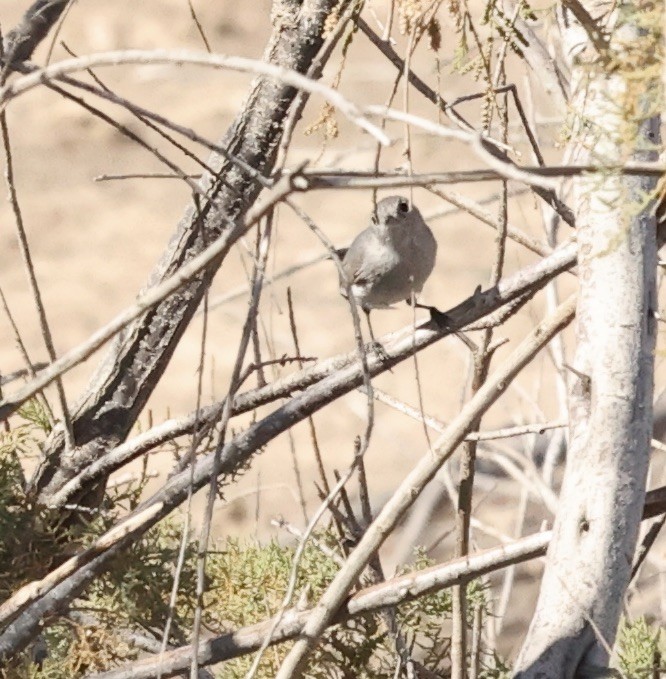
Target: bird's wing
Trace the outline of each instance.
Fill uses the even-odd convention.
[[[342,262],[342,266],[350,285],[359,285],[363,286],[371,284],[385,273],[383,262],[376,256],[384,247],[372,229],[366,229],[357,236],[350,246]],[[341,290],[344,290],[344,285],[341,280]]]

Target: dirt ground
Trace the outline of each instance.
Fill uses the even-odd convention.
[[[149,178],[95,181],[101,175],[147,174],[165,171],[154,157],[76,105],[41,87],[15,100],[8,109],[17,187],[34,261],[58,353],[71,349],[133,302],[168,241],[189,199],[188,188],[177,180]],[[303,527],[294,466],[296,460],[309,512],[317,506],[315,462],[309,430],[305,423],[271,443],[236,484],[228,488],[215,514],[215,535],[289,539],[269,524],[278,515]],[[249,90],[250,76],[195,67],[125,66],[99,69],[96,74],[116,92],[212,139],[220,139]],[[60,42],[77,54],[131,48],[204,48],[184,0],[126,1],[80,0],[66,17],[53,49],[52,60],[68,57]],[[322,358],[352,349],[355,342],[348,307],[338,293],[335,266],[326,261],[275,283],[265,293],[261,308],[265,358],[294,354],[285,298],[290,285],[303,355]],[[429,219],[439,243],[437,266],[423,293],[423,301],[448,309],[488,281],[494,257],[493,231],[466,214]],[[247,293],[220,305],[223,296],[246,284],[250,242],[244,242],[226,259],[211,291],[203,398],[206,404],[224,395],[247,305]],[[378,402],[374,434],[366,458],[373,505],[379,507],[429,447],[421,423]],[[270,2],[194,2],[213,51],[259,58],[270,31]],[[448,422],[459,409],[468,371],[467,349],[455,338],[438,343],[417,357],[423,411]],[[483,421],[483,429],[560,418],[550,355],[546,352],[531,364]],[[309,159],[314,167],[371,169],[376,147],[370,137],[339,117],[340,136],[324,145],[321,134],[304,135],[304,128],[319,118],[323,101],[313,96],[295,135],[289,162]],[[20,255],[11,210],[5,200],[0,205],[0,282],[32,360],[45,360],[46,355]],[[186,333],[139,426],[191,412],[195,404],[203,316],[198,316]],[[522,525],[516,525],[521,488],[505,478],[482,475],[476,493],[476,517],[494,531],[508,535],[532,533],[553,516],[532,496]],[[366,397],[356,392],[315,415],[317,435],[328,472],[345,469],[352,458],[354,438],[365,431]],[[335,244],[344,245],[367,223],[371,208],[371,192],[346,190],[299,195],[298,202]],[[395,75],[394,69],[360,33],[352,43],[341,80],[341,93],[359,103],[386,103]],[[323,246],[291,212],[281,208],[270,263],[272,273],[319,255]],[[414,172],[478,168],[480,163],[463,145],[412,133],[411,150]],[[441,496],[425,525],[401,532],[387,544],[382,556],[389,574],[415,541],[428,545],[451,530],[452,506],[434,485],[429,496]],[[520,567],[499,645],[509,655],[516,649],[533,605],[538,563]],[[450,63],[455,41],[451,19],[442,11],[444,39],[439,59],[441,90],[449,100],[474,90],[473,80],[452,73]],[[420,405],[415,362],[408,361],[375,381],[376,387],[415,407]],[[498,332],[509,341],[496,352],[496,366],[547,310],[542,294]],[[659,568],[665,558],[663,541],[655,547],[646,587],[636,594],[631,611],[660,615]],[[531,196],[511,199],[510,223],[543,240],[541,209]],[[143,127],[126,112],[93,102],[192,172],[196,166]],[[0,314],[0,370],[5,374],[24,365],[7,319]],[[406,306],[374,314],[373,324],[378,335],[397,330],[412,322],[411,311]],[[64,379],[69,402],[76,403],[104,349]],[[383,169],[404,165],[405,130],[398,124],[386,128],[396,144],[382,154]],[[414,70],[433,85],[437,82],[437,58],[424,44],[413,59]],[[3,33],[13,26],[28,3],[24,0],[3,0],[0,17]],[[510,243],[505,271],[512,272],[537,259],[532,253]],[[150,458],[154,487],[171,471],[172,457],[168,451]],[[448,204],[424,190],[415,190],[414,200],[426,216]],[[499,183],[450,187],[476,200],[497,194]],[[544,125],[539,129],[547,155],[558,159],[558,125]],[[533,77],[533,104],[539,120],[557,117]],[[437,120],[435,108],[413,91],[408,101],[409,110]],[[498,545],[498,538],[476,528],[475,547]],[[445,560],[451,553],[450,538],[433,550],[433,557]],[[531,159],[515,128],[512,138],[526,163]],[[652,486],[665,482],[662,464],[654,470]],[[570,275],[560,285],[561,297],[575,288]],[[529,455],[535,442],[530,437],[520,440],[521,451]],[[524,71],[511,73],[525,96]],[[473,123],[479,120],[477,105],[464,108]],[[330,83],[340,60],[336,57],[325,73]],[[50,44],[43,45],[34,61],[44,63]],[[384,17],[384,3],[374,2],[371,8]],[[401,89],[395,106],[406,106]]]

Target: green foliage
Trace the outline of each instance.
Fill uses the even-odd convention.
[[[206,599],[206,625],[219,633],[264,620],[278,611],[282,603],[292,567],[293,550],[273,542],[263,546],[229,541],[223,551],[211,555],[209,562],[209,593]],[[357,617],[328,631],[311,659],[307,676],[315,679],[353,677],[364,679],[388,679],[394,677],[397,660],[394,635],[390,633],[385,613]],[[447,667],[450,641],[446,627],[451,614],[451,599],[449,591],[443,590],[404,604],[398,608],[395,618],[401,635],[410,651],[425,667],[434,670]],[[294,602],[306,595],[310,602],[315,601],[335,575],[338,565],[317,546],[312,543],[305,551],[300,564]],[[264,653],[257,677],[268,679],[274,676],[291,644],[283,644]],[[252,655],[227,662],[221,675],[226,679],[239,679],[245,676],[253,661]],[[477,606],[486,607],[487,593],[480,583],[473,582],[469,588],[470,625],[472,613]],[[433,564],[419,551],[412,570],[420,570]],[[317,535],[317,543],[334,549],[334,536],[325,533]],[[496,674],[482,674],[483,678],[500,676]]]
[[[168,601],[180,540],[178,526],[170,522],[162,522],[113,563],[111,568],[89,588],[86,596],[74,604],[71,617],[58,619],[45,631],[42,641],[50,651],[40,670],[25,657],[12,670],[11,677],[63,679],[105,669],[135,658],[138,652],[131,642],[131,634],[151,630],[158,640],[168,613]],[[291,573],[294,550],[273,541],[265,545],[229,540],[207,556],[207,592],[204,603],[204,627],[212,633],[219,634],[265,620],[276,613],[282,604]],[[356,677],[363,679],[387,679],[394,676],[397,659],[394,634],[390,633],[385,612],[356,618],[329,630],[312,658],[308,676],[314,679]],[[431,670],[447,667],[450,641],[446,631],[451,612],[450,592],[440,591],[400,606],[395,617],[400,633],[413,656]],[[317,546],[324,542],[331,549],[335,544],[332,534],[322,533],[305,550],[299,566],[293,604],[304,599],[312,603],[332,580],[339,566]],[[174,612],[171,643],[186,644],[192,623],[195,598],[195,579],[196,551],[191,545],[187,551],[180,582],[178,602]],[[291,644],[282,644],[264,653],[257,678],[272,678]],[[252,655],[226,662],[218,676],[233,679],[244,677],[254,659]],[[487,594],[479,583],[471,583],[469,590],[469,608],[485,607]],[[419,553],[415,565],[416,569],[426,568],[432,563]],[[483,673],[482,677],[500,677],[493,669]]]
[[[631,622],[623,620],[620,626],[618,637],[618,665],[624,676],[635,678],[654,676],[653,672],[655,665],[659,668],[660,658],[666,657],[666,629],[650,626],[643,617]]]
[[[43,554],[57,553],[59,540],[55,536],[52,527],[54,518],[48,510],[33,507],[25,494],[22,460],[38,454],[37,424],[28,422],[0,432],[0,536],[0,600],[4,600],[25,583],[43,576],[53,564]]]
[[[41,401],[36,398],[34,398],[25,402],[18,411],[18,415],[28,423],[33,425],[44,434],[49,434],[52,428],[51,423],[51,419],[49,413]]]
[[[70,679],[113,667],[138,657],[137,634],[159,642],[169,614],[169,600],[181,545],[181,526],[178,520],[165,520],[153,528],[109,564],[108,568],[70,607],[68,614],[49,619],[38,641],[0,674],[11,679]],[[0,529],[4,538],[0,543],[0,597],[7,599],[26,583],[43,577],[67,556],[87,546],[114,524],[120,516],[135,507],[145,486],[145,474],[136,483],[108,492],[103,511],[66,529],[57,513],[32,505],[24,489],[23,460],[38,453],[40,440],[48,430],[46,415],[37,402],[23,412],[25,422],[0,435]],[[357,617],[330,629],[313,655],[307,675],[313,679],[356,677],[363,679],[388,679],[394,677],[398,658],[397,630],[403,647],[426,668],[445,673],[449,665],[451,600],[449,591],[440,591],[399,606],[395,612],[383,612]],[[203,625],[210,633],[220,634],[269,619],[282,607],[292,573],[295,550],[272,541],[265,545],[229,539],[208,553],[206,593],[204,598]],[[338,541],[332,533],[321,532],[307,545],[300,560],[291,604],[313,605],[340,568]],[[188,643],[193,622],[196,598],[196,544],[189,543],[185,551],[168,643],[179,645]],[[287,643],[268,649],[263,655],[257,678],[272,678],[291,645]],[[254,658],[248,655],[225,663],[218,676],[230,679],[244,677]],[[487,608],[487,592],[480,583],[469,583],[468,594],[469,624],[475,610]],[[502,677],[502,663],[491,654],[480,676],[487,679]],[[433,564],[422,552],[416,552],[413,569],[420,570]]]

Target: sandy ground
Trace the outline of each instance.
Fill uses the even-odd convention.
[[[33,257],[58,352],[73,348],[134,300],[171,235],[188,200],[188,189],[175,180],[148,179],[96,182],[98,175],[163,172],[155,158],[85,111],[43,88],[16,99],[8,108],[17,186]],[[274,536],[269,520],[279,514],[300,526],[303,522],[295,481],[296,460],[309,510],[316,506],[315,465],[308,426],[304,423],[272,443],[233,487],[229,487],[215,517],[216,535]],[[97,74],[115,91],[213,139],[221,137],[244,99],[251,77],[194,67],[130,66],[100,69]],[[76,3],[63,25],[51,59],[65,58],[61,40],[77,54],[123,48],[203,48],[186,3],[179,0],[143,2],[88,0]],[[353,348],[353,329],[346,303],[338,296],[334,265],[323,262],[274,285],[264,295],[261,310],[265,357],[294,354],[286,305],[286,287],[291,285],[302,351],[305,356],[326,357]],[[442,308],[452,306],[488,280],[494,257],[493,231],[465,214],[429,220],[439,242],[438,263],[422,298]],[[246,284],[249,242],[242,244],[226,259],[211,291],[203,403],[224,395],[247,303],[247,294],[219,306],[220,297]],[[374,435],[366,457],[373,503],[379,506],[429,446],[419,422],[378,403]],[[259,58],[270,30],[270,1],[197,3],[200,18],[214,51]],[[459,408],[468,370],[467,350],[457,339],[447,339],[419,355],[418,364],[423,410],[446,422]],[[10,209],[4,200],[0,205],[0,282],[32,359],[46,358],[22,263]],[[484,419],[484,428],[559,417],[550,359],[546,352],[522,373],[508,394]],[[302,129],[320,116],[322,101],[313,97],[294,138],[291,162],[307,158],[320,167],[370,169],[376,148],[370,137],[340,118],[340,137],[323,147],[321,134],[305,136]],[[140,424],[190,412],[195,404],[203,318],[199,316],[187,331]],[[314,416],[326,470],[343,469],[352,460],[354,438],[365,430],[365,396],[353,393]],[[336,244],[344,245],[367,223],[371,207],[370,191],[337,191],[298,196],[299,203]],[[360,103],[385,103],[395,71],[361,35],[355,36],[340,85],[342,93]],[[524,527],[514,526],[520,491],[509,480],[482,478],[476,496],[478,519],[505,534],[533,532],[549,514],[536,502],[529,503]],[[280,209],[270,266],[273,273],[323,252],[318,240],[289,210]],[[414,132],[411,140],[415,172],[480,167],[468,148]],[[420,403],[415,364],[409,361],[376,380],[376,386],[415,407]],[[509,340],[496,354],[496,366],[545,312],[545,300],[539,296],[498,333]],[[530,612],[534,587],[521,587],[509,611],[501,647],[511,652]],[[470,81],[454,74],[446,63],[452,53],[451,23],[443,12],[442,90],[449,99],[470,91]],[[540,208],[529,196],[511,201],[510,222],[542,239]],[[0,318],[0,370],[7,373],[23,365],[5,315]],[[190,170],[196,167],[125,113],[95,103]],[[451,528],[451,505],[440,501],[419,540],[426,544]],[[101,353],[68,374],[65,381],[69,402],[76,403]],[[412,322],[407,306],[375,314],[373,325],[380,335]],[[404,129],[398,124],[387,129],[397,143],[382,156],[386,170],[404,164]],[[436,82],[436,56],[424,46],[415,55],[414,67],[427,81]],[[509,273],[535,260],[534,254],[510,243],[505,268]],[[3,32],[14,24],[27,2],[4,0],[0,14]],[[498,184],[451,187],[479,200],[498,192]],[[420,189],[413,194],[424,215],[447,204]],[[389,571],[406,549],[403,535],[390,542],[384,556]],[[156,485],[172,469],[169,453],[152,458]],[[436,120],[434,107],[412,92],[408,108]],[[540,566],[519,568],[519,582],[532,582]],[[478,546],[497,545],[497,538],[475,531]],[[552,115],[536,86],[537,115]],[[432,552],[439,559],[450,555],[450,539]],[[559,128],[542,129],[542,140],[552,143]],[[573,289],[572,277],[562,281],[561,295]],[[659,611],[655,596],[644,604],[653,614]],[[476,108],[465,108],[472,121],[479,119]],[[48,46],[42,47],[35,61],[44,62]],[[331,64],[326,74],[329,83],[337,67]],[[559,152],[547,143],[547,152],[556,159]],[[523,88],[522,71],[515,76]]]

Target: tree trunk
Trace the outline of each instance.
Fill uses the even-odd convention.
[[[224,253],[199,276],[138,319],[120,334],[93,377],[89,386],[79,401],[72,421],[76,449],[65,451],[62,430],[55,431],[46,444],[45,462],[32,480],[31,491],[41,503],[50,504],[49,499],[76,473],[125,439],[166,368],[180,339],[223,260]],[[217,174],[204,174],[199,185],[210,197],[208,201],[195,200],[188,207],[161,259],[151,276],[149,286],[159,284],[202,251],[206,246],[239,223],[258,196],[262,187],[250,174],[217,153],[207,161]],[[221,143],[227,151],[264,175],[271,175],[287,117],[298,93],[294,88],[276,80],[262,77],[256,79],[242,109]],[[307,74],[324,41],[322,34],[325,20],[338,4],[337,0],[275,0],[273,15],[274,32],[263,56],[265,60]],[[96,500],[88,498],[88,504],[95,504]]]
[[[573,677],[600,666],[607,666],[629,577],[645,492],[651,438],[656,297],[655,280],[657,250],[655,220],[646,200],[655,189],[655,180],[601,172],[576,180],[574,188],[580,289],[576,330],[576,354],[570,374],[570,412],[571,444],[558,512],[536,611],[516,666],[518,678]],[[591,20],[608,7],[588,3],[576,6],[577,17],[587,25],[585,30],[565,8],[562,15],[564,45],[572,70],[573,142],[576,162],[618,165],[630,160],[656,160],[659,137],[658,101],[659,83],[650,81],[660,54],[657,34],[637,28],[646,24],[646,11],[637,5],[604,17],[610,38],[595,32],[602,23]]]

